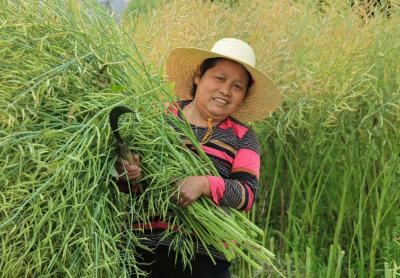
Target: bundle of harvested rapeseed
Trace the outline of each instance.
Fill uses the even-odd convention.
[[[238,212],[231,209],[229,214],[214,205],[209,199],[203,198],[188,208],[176,206],[171,195],[176,181],[190,175],[217,174],[205,154],[200,151],[200,159],[182,145],[182,135],[195,141],[188,124],[165,112],[163,102],[175,100],[170,88],[147,71],[135,46],[106,13],[81,1],[1,1],[0,82],[0,199],[0,221],[1,257],[0,266],[2,277],[42,276],[47,277],[86,277],[127,276],[131,273],[142,274],[135,260],[134,249],[141,244],[129,228],[132,221],[148,222],[155,213],[179,229],[167,230],[165,235],[174,237],[173,246],[187,264],[193,255],[193,234],[203,246],[212,245],[225,254],[229,261],[237,254],[259,269],[263,263],[269,263],[273,255],[254,239],[263,232]],[[110,130],[108,116],[111,109],[120,104],[132,107],[136,114],[126,117],[121,129],[133,151],[141,156],[144,175],[145,192],[139,196],[120,194],[114,184],[115,141]],[[177,131],[171,127],[171,123],[182,131]]]

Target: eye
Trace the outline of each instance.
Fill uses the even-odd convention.
[[[243,88],[241,85],[237,84],[236,85],[235,83],[234,88],[238,90],[242,90]]]
[[[222,81],[226,79],[222,76],[217,76],[219,75],[215,76],[216,79]]]

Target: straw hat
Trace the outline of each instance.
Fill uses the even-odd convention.
[[[282,101],[283,97],[269,77],[255,67],[256,63],[254,52],[250,45],[238,39],[232,38],[223,38],[215,43],[211,50],[207,50],[196,48],[176,48],[171,51],[167,59],[166,66],[166,72],[168,80],[175,83],[175,93],[183,99],[192,99],[191,91],[195,74],[198,72],[200,66],[205,59],[218,57],[225,58],[238,62],[246,68],[251,75],[254,81],[248,92],[246,97],[233,116],[241,121],[254,121],[261,120],[270,115],[279,105]]]

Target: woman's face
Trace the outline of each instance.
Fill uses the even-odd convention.
[[[216,62],[215,66],[207,70],[201,78],[198,74],[195,77],[194,82],[197,86],[194,102],[201,113],[218,121],[222,121],[235,112],[244,99],[246,94],[247,84],[249,81],[249,77],[244,67],[233,61],[225,59],[220,59]]]

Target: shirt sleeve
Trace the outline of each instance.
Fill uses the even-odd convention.
[[[212,199],[216,204],[235,208],[239,210],[249,211],[252,207],[256,198],[259,185],[260,159],[260,155],[259,144],[253,131],[249,130],[244,137],[242,141],[241,147],[238,151],[232,163],[232,169],[229,178],[225,179],[221,177],[212,176],[208,176],[212,198]]]

